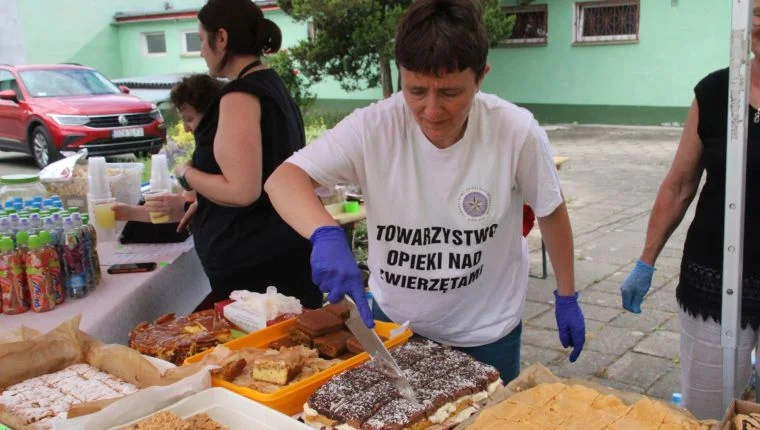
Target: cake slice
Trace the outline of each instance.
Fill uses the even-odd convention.
[[[293,341],[294,343],[306,346],[310,348],[313,346],[313,337],[308,334],[300,329],[296,325],[290,329],[288,333],[289,339]]]
[[[358,354],[365,351],[363,347],[355,336],[352,336],[347,339],[346,343],[346,347],[349,352],[353,354]]]
[[[283,386],[287,384],[300,373],[302,366],[302,362],[301,355],[294,351],[285,350],[271,355],[262,355],[254,360],[252,375],[253,379]]]
[[[361,430],[383,430],[426,429],[432,425],[427,419],[424,412],[424,407],[414,404],[403,398],[397,398],[385,404],[361,426]]]
[[[287,337],[273,342],[269,346],[270,349],[278,350],[282,348],[288,348],[302,344],[289,337]],[[311,347],[311,343],[309,343],[309,347]],[[312,340],[309,337],[309,342]]]
[[[350,312],[350,308],[346,305],[342,303],[336,304],[328,304],[323,307],[323,309],[339,318],[344,322],[348,319]]]
[[[314,345],[323,357],[336,358],[346,352],[347,340],[353,336],[349,331],[337,331],[314,339]]]
[[[312,337],[316,337],[323,336],[329,333],[341,330],[343,328],[344,322],[338,317],[322,308],[320,309],[304,313],[297,317],[296,324],[299,329]]]

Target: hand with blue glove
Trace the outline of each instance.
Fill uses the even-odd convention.
[[[623,307],[627,310],[634,313],[641,313],[641,305],[645,296],[649,290],[651,286],[653,275],[656,269],[643,261],[638,260],[634,268],[624,281],[621,288]]]
[[[350,248],[344,230],[338,226],[322,226],[315,230],[310,239],[312,245],[311,262],[313,282],[319,287],[321,291],[328,294],[328,302],[337,303],[347,294],[352,298],[356,305],[363,321],[370,328],[374,327],[374,319],[367,300],[361,272]]]
[[[575,362],[580,355],[585,343],[585,320],[581,309],[578,302],[578,292],[571,296],[561,296],[555,289],[554,293],[556,306],[555,307],[555,315],[561,343],[564,348],[574,347],[569,357],[569,362]]]

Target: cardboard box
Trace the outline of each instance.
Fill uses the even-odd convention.
[[[733,419],[738,414],[760,413],[760,404],[752,402],[740,400],[734,400],[727,410],[718,428],[721,430],[743,430],[741,429],[737,429],[734,425]]]

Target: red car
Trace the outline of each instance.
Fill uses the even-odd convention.
[[[95,69],[78,65],[23,65],[13,66],[0,64],[0,151],[24,152],[33,155],[38,166],[42,167],[60,158],[62,151],[75,151],[86,147],[89,155],[103,156],[134,153],[139,154],[157,153],[165,142],[166,132],[162,115],[156,105],[131,95],[126,87],[116,85]]]

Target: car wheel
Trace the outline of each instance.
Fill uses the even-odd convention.
[[[31,136],[31,147],[35,162],[39,168],[43,168],[52,162],[56,161],[61,158],[60,152],[55,147],[49,133],[45,127],[40,125],[33,130]]]

